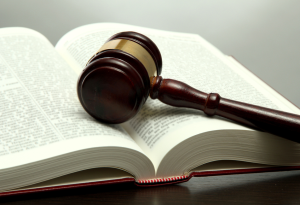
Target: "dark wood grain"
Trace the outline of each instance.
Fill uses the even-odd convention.
[[[112,36],[108,41],[116,39],[125,39],[136,42],[146,49],[152,57],[155,63],[158,76],[148,76],[145,68],[139,60],[133,56],[125,52],[115,49],[110,49],[102,51],[91,58],[86,67],[79,78],[77,89],[79,99],[85,110],[93,117],[103,122],[112,123],[121,123],[130,119],[135,116],[147,99],[149,91],[152,99],[158,98],[161,102],[174,106],[192,108],[204,111],[208,116],[218,115],[242,124],[283,137],[296,142],[300,142],[300,116],[293,114],[270,109],[257,106],[222,98],[216,93],[212,93],[208,94],[197,90],[181,82],[169,79],[163,80],[160,75],[162,67],[162,58],[159,50],[152,40],[142,34],[134,32],[121,32]],[[151,89],[149,83],[149,77],[151,77]]]
[[[143,86],[145,87],[145,94],[144,92],[145,98],[148,98],[150,89],[150,81],[149,76],[145,68],[141,62],[133,56],[123,51],[114,49],[116,50],[105,50],[98,53],[90,59],[90,60],[84,70],[83,73],[86,72],[85,70],[90,67],[88,65],[93,62],[94,62],[99,59],[107,58],[116,59],[121,59],[121,60],[126,62],[139,74],[142,79]]]
[[[114,49],[110,48],[97,53],[88,61],[86,66],[79,77],[77,84],[77,92],[79,100],[85,110],[94,118],[102,122],[115,124],[124,122],[130,119],[137,114],[149,96],[150,86],[149,76],[147,71],[143,64],[134,56],[128,53],[118,49]],[[162,58],[159,50],[152,40],[142,34],[127,31],[115,34],[106,41],[111,41],[117,39],[126,39],[135,42],[144,48],[151,56],[155,64],[157,74],[161,74],[162,64]]]
[[[139,188],[130,183],[116,186],[114,185],[108,185],[89,188],[82,188],[71,190],[49,192],[41,194],[35,194],[0,198],[0,204],[15,205],[20,204],[24,205],[35,204],[111,204],[153,204],[157,205],[170,204],[230,204],[238,205],[242,204],[253,205],[279,205],[296,205],[300,204],[300,171],[288,171],[284,172],[264,173],[223,176],[201,177],[192,179],[188,182],[181,184],[157,187],[143,188]]]
[[[158,98],[161,102],[174,106],[192,108],[204,111],[208,116],[218,115],[242,124],[280,136],[296,142],[300,142],[300,116],[293,114],[270,109],[222,98],[216,93],[207,94],[197,90],[181,82],[174,80],[162,80],[161,76],[152,77],[148,75],[146,70],[142,63],[132,55],[117,49],[108,49],[101,52],[92,57],[83,71],[78,80],[77,89],[79,100],[86,111],[92,116],[101,122],[112,123],[121,123],[130,119],[135,116],[147,99],[149,91],[152,99]],[[161,72],[162,66],[162,58],[159,50],[152,40],[141,34],[134,32],[121,32],[112,36],[108,41],[116,39],[125,39],[136,42],[146,49],[152,57],[155,63],[158,76]],[[151,89],[149,83],[149,77],[151,77]]]
[[[158,99],[162,102],[172,106],[192,108],[204,111],[208,116],[218,115],[236,122],[271,133],[296,142],[300,142],[300,116],[293,114],[244,103],[222,98],[221,98],[219,94],[215,93],[208,94],[197,90],[184,83],[170,79],[163,80],[161,76],[151,78],[151,86],[150,95],[152,99]]]
[[[101,122],[110,123],[121,123],[133,117],[139,110],[146,100],[147,97],[146,92],[146,85],[139,73],[128,63],[119,59],[113,58],[102,58],[96,60],[89,64],[78,79],[77,88],[78,97],[85,110],[92,116]]]

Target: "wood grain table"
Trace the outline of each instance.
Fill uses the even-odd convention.
[[[131,184],[113,185],[107,185],[89,188],[81,188],[65,191],[54,191],[41,194],[34,194],[0,198],[0,204],[8,204],[15,205],[20,204],[24,205],[39,204],[127,204],[152,204],[156,205],[165,204],[249,204],[257,205],[262,204],[281,204],[285,205],[292,204],[300,204],[300,171],[287,171],[283,172],[263,173],[232,175],[192,178],[189,182],[174,185],[144,188],[139,188]]]

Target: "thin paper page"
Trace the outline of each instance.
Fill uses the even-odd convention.
[[[77,75],[57,53],[47,39],[40,34],[29,29],[21,28],[10,28],[8,29],[0,29],[0,73],[1,71],[0,83],[0,168],[28,163],[35,160],[39,160],[67,152],[72,150],[72,140],[77,138],[76,143],[82,144],[83,148],[88,148],[86,143],[79,142],[78,137],[84,141],[88,141],[94,137],[98,137],[99,140],[92,146],[117,146],[126,147],[143,152],[120,126],[108,125],[102,125],[86,114],[77,99],[76,90]],[[34,154],[34,150],[40,150],[39,148],[55,144],[63,142],[66,141],[62,144],[69,144],[68,148],[61,150],[52,149],[52,151],[47,153],[41,152]],[[73,149],[80,149],[80,146],[75,145]],[[27,152],[30,151],[30,157],[25,157]]]

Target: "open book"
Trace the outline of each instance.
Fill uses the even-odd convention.
[[[293,113],[300,114],[298,109],[232,58],[225,55],[203,39],[197,35],[170,32],[119,24],[99,23],[76,28],[62,37],[54,48],[41,33],[25,28],[0,28],[0,193],[58,186],[63,186],[113,180],[130,179],[138,184],[153,183],[162,183],[170,181],[187,179],[193,173],[200,173],[206,171],[269,168],[275,166],[300,166],[300,144],[266,133],[253,130],[219,117],[208,117],[200,111],[168,106],[149,98],[140,112],[131,121],[118,125],[102,124],[90,117],[83,109],[78,100],[76,90],[77,78],[89,59],[104,43],[113,34],[123,31],[136,31],[146,35],[152,39],[161,51],[163,62],[162,76],[182,81],[197,89],[208,93],[217,92],[223,97]]]

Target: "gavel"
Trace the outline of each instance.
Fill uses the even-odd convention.
[[[153,99],[158,99],[162,102],[171,106],[191,108],[201,110],[208,116],[218,115],[249,127],[274,134],[296,142],[300,142],[300,116],[298,115],[271,109],[244,103],[220,97],[218,93],[212,93],[208,94],[197,90],[182,82],[170,79],[164,79],[160,76],[162,71],[162,58],[159,50],[153,41],[144,35],[136,32],[129,31],[115,34],[107,40],[105,44],[90,59],[78,79],[77,86],[77,92],[79,100],[85,110],[93,117],[101,122],[108,123],[118,124],[129,120],[137,114],[146,101],[149,95]]]

